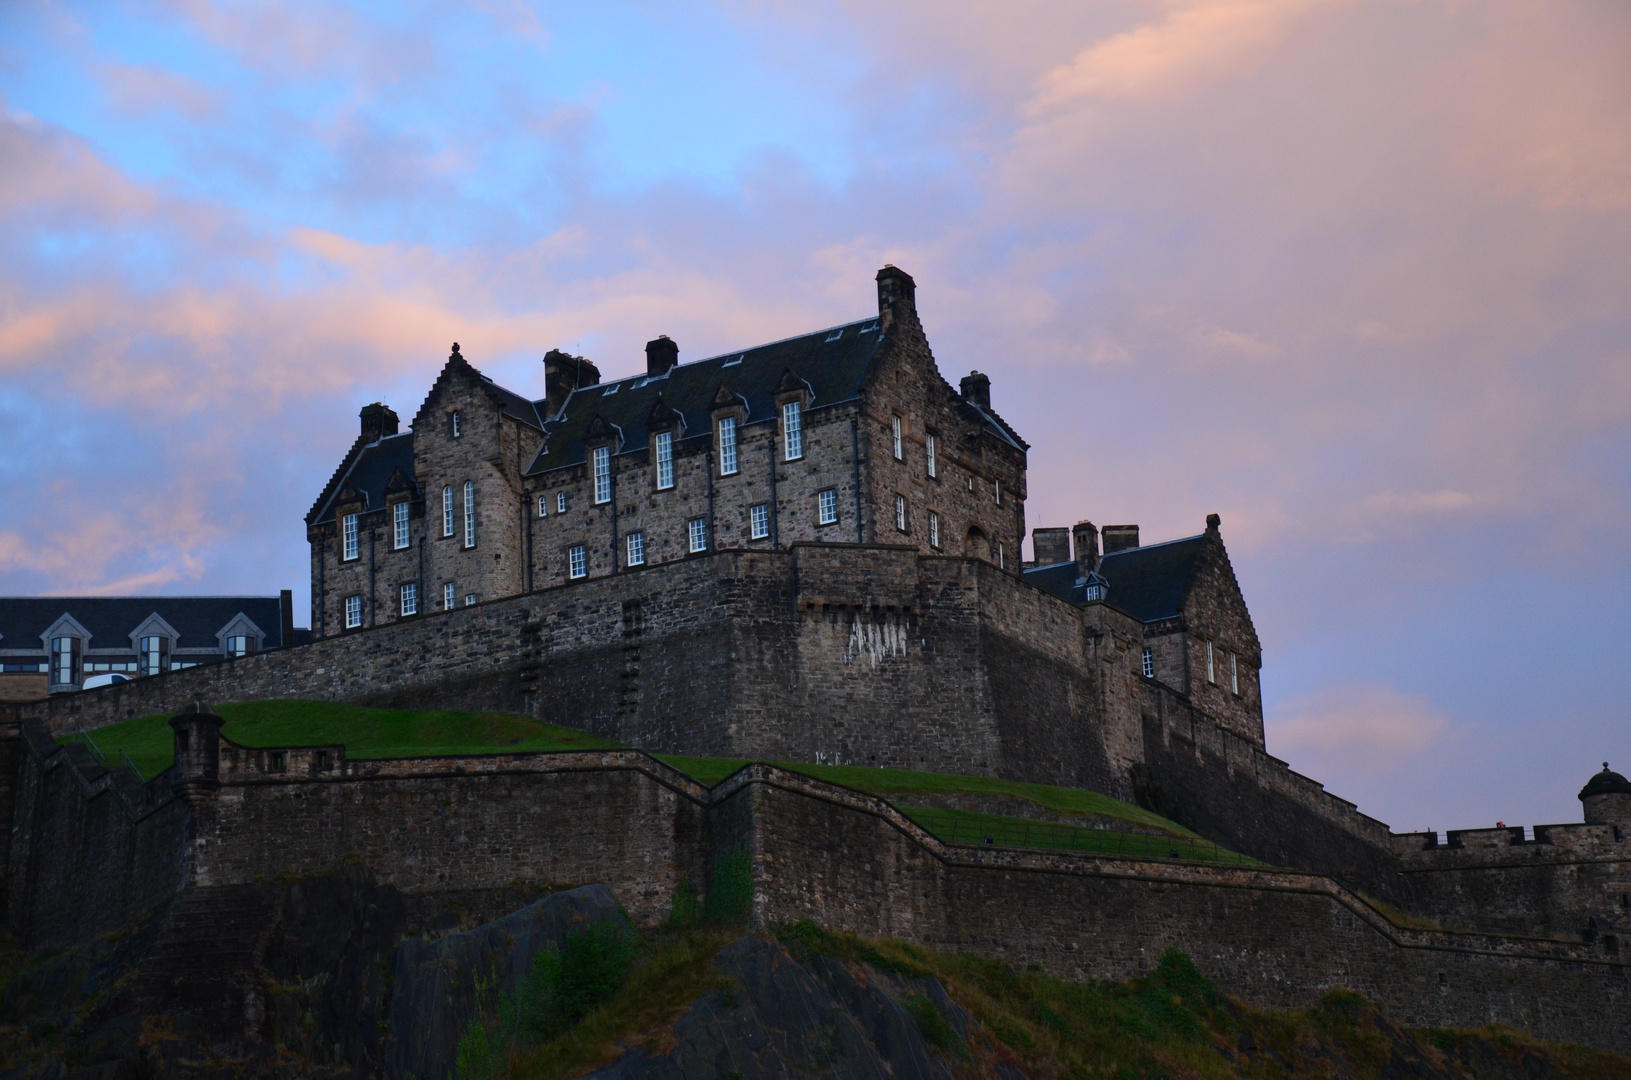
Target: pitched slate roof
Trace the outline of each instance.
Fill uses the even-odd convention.
[[[132,649],[129,635],[155,612],[178,633],[177,648],[219,648],[216,634],[242,612],[265,634],[265,648],[282,647],[280,598],[276,596],[227,597],[40,597],[0,598],[0,649],[45,651],[41,635],[66,613],[93,635],[85,647],[92,649]]]
[[[673,367],[663,377],[636,376],[573,391],[558,417],[545,422],[546,441],[527,471],[535,473],[582,463],[585,459],[584,440],[595,417],[622,430],[622,453],[646,449],[649,439],[647,426],[660,397],[664,411],[675,410],[683,417],[685,437],[711,436],[713,404],[723,382],[731,395],[745,402],[748,424],[776,417],[775,395],[788,371],[810,388],[812,409],[855,398],[884,340],[875,317],[816,332]]]
[[[316,524],[333,520],[339,494],[349,484],[364,495],[364,510],[376,510],[385,506],[385,489],[397,469],[401,469],[416,498],[422,498],[414,475],[413,434],[409,432],[387,436],[353,451],[325,488],[324,492],[307,516],[307,524]]]
[[[1106,580],[1108,587],[1107,603],[1147,624],[1178,616],[1205,547],[1205,533],[1195,536],[1111,553],[1100,558],[1099,572]],[[1079,604],[1084,603],[1084,588],[1078,583],[1074,561],[1024,569],[1024,579],[1063,599]]]

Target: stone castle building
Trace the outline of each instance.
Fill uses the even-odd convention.
[[[545,397],[536,401],[499,386],[470,365],[456,346],[406,433],[394,412],[378,402],[361,410],[361,432],[310,512],[313,632],[320,637],[723,551],[778,551],[809,542],[902,545],[926,556],[976,557],[1075,604],[1107,603],[1144,623],[1141,673],[1179,690],[1236,733],[1263,746],[1259,643],[1213,516],[1202,535],[1141,548],[1138,526],[1108,526],[1101,532],[1090,523],[1036,530],[1033,561],[1022,567],[1028,443],[992,408],[990,377],[974,370],[955,388],[941,375],[916,310],[914,280],[888,265],[877,273],[878,314],[828,329],[681,365],[677,343],[663,335],[647,343],[645,374],[603,383],[595,362],[553,350],[545,356]]]

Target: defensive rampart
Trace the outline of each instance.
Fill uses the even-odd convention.
[[[637,750],[353,762],[337,746],[247,750],[195,723],[178,768],[145,785],[111,776],[80,755],[36,734],[22,738],[22,795],[9,865],[8,925],[31,943],[63,942],[115,926],[130,913],[183,892],[208,892],[356,864],[430,911],[438,898],[480,891],[523,897],[544,886],[604,881],[640,922],[659,920],[682,881],[702,893],[717,855],[746,849],[754,870],[754,917],[762,924],[809,918],[832,927],[987,953],[1070,977],[1122,978],[1145,971],[1166,947],[1182,947],[1228,990],[1262,1006],[1306,1005],[1331,986],[1357,988],[1406,1022],[1429,1024],[1511,1023],[1551,1038],[1631,1050],[1629,968],[1602,943],[1403,929],[1329,877],[1273,869],[945,845],[882,800],[765,765],[749,766],[710,791]],[[146,860],[147,874],[108,874],[105,885],[81,891],[91,867],[117,865]],[[216,737],[213,757],[197,752],[207,737]]]

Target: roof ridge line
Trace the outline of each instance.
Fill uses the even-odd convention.
[[[1187,541],[1204,538],[1207,533],[1203,533],[1190,536],[1176,538],[1151,544],[1142,544],[1136,547],[1124,549],[1102,555],[1100,560],[1111,558],[1122,555]]]

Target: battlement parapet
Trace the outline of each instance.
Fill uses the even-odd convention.
[[[1391,845],[1407,869],[1426,869],[1593,859],[1631,860],[1631,834],[1612,824],[1569,823],[1534,826],[1531,831],[1520,825],[1448,831],[1442,843],[1434,831],[1391,834]]]

